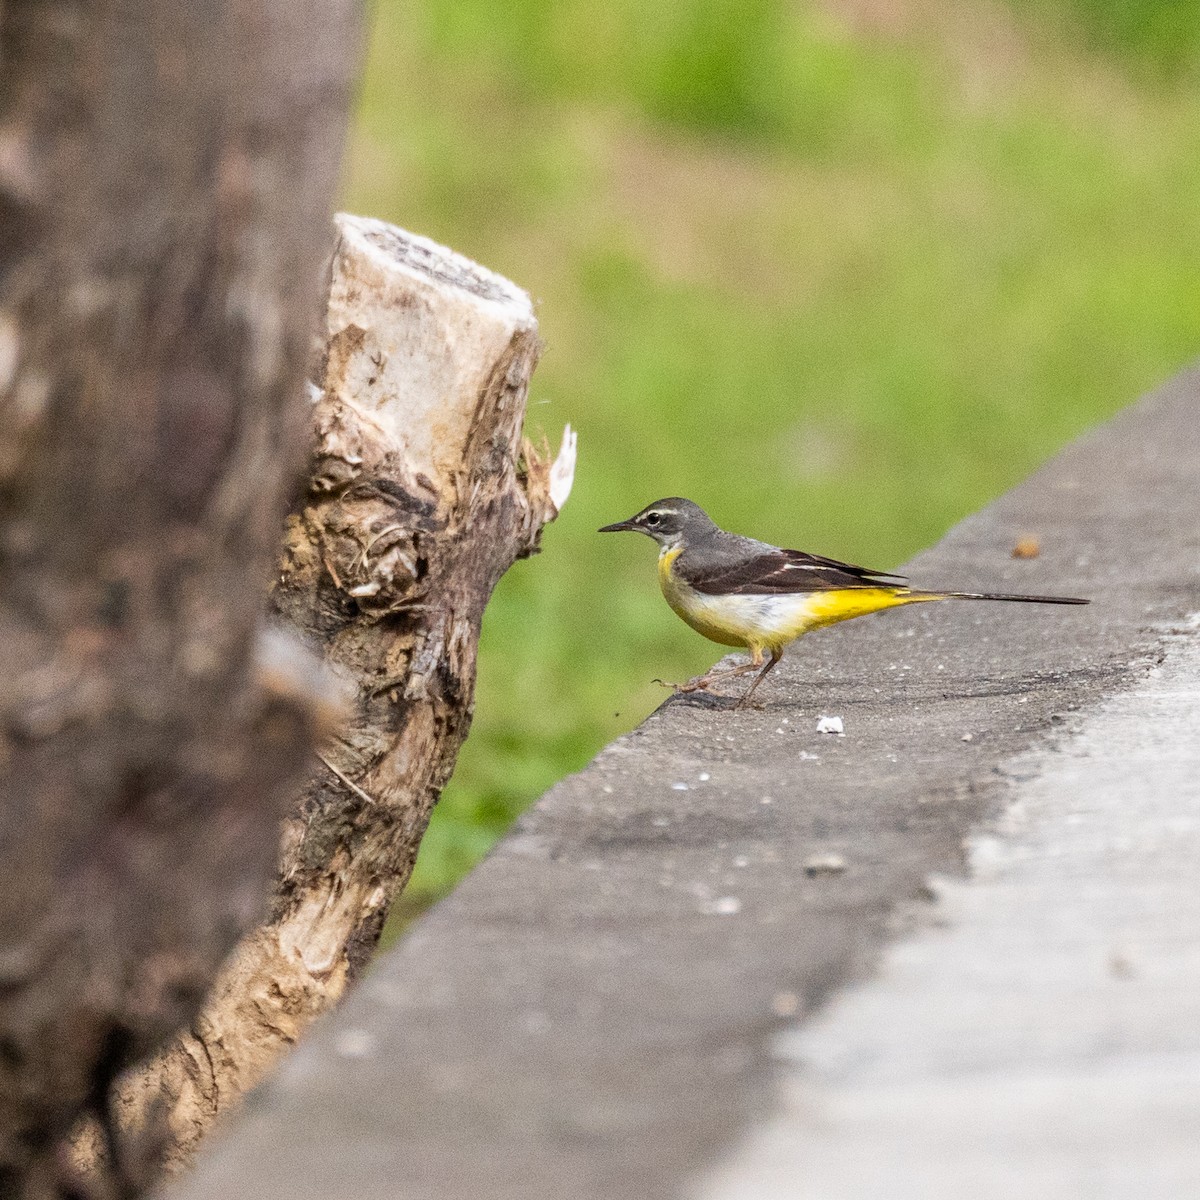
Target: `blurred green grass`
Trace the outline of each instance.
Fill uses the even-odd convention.
[[[681,678],[705,668],[718,653],[671,616],[656,592],[648,543],[594,537],[594,529],[668,493],[695,497],[722,525],[882,568],[896,564],[1028,472],[1066,441],[1180,367],[1200,346],[1200,207],[1200,101],[1194,92],[1200,19],[1190,4],[1042,0],[944,5],[932,0],[679,0],[658,8],[627,0],[512,0],[503,7],[479,0],[376,0],[370,56],[346,174],[345,204],[439,239],[514,279],[534,295],[547,349],[530,394],[529,428],[556,440],[565,420],[581,434],[576,492],[535,559],[515,565],[497,591],[484,622],[475,726],[431,825],[404,910],[443,894],[531,800],[662,701],[652,677]]]

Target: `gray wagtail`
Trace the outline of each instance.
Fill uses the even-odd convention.
[[[918,591],[909,588],[902,577],[795,550],[785,549],[722,530],[691,500],[673,497],[659,500],[627,520],[605,526],[598,532],[637,531],[652,537],[659,545],[658,572],[662,592],[672,610],[695,630],[718,644],[748,648],[752,655],[750,662],[722,672],[712,671],[677,687],[684,692],[708,689],[714,681],[759,671],[737,707],[746,704],[759,684],[780,660],[785,647],[803,634],[851,618],[911,603],[951,599],[1082,605],[1090,601],[1074,597],[980,593]]]

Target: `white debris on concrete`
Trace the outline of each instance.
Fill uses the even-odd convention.
[[[811,877],[826,874],[837,874],[846,870],[847,860],[842,854],[831,852],[812,854],[806,859],[803,865],[805,873]]]

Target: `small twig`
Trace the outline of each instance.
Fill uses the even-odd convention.
[[[329,770],[337,778],[348,788],[361,799],[370,805],[377,806],[377,801],[350,779],[320,752],[314,752],[316,756]]]
[[[340,591],[344,586],[337,572],[329,561],[326,555],[322,554],[321,560],[327,571],[337,587]]]

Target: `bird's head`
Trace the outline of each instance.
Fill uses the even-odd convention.
[[[692,501],[678,497],[671,497],[654,502],[629,519],[602,527],[598,532],[634,531],[643,533],[652,538],[665,549],[698,539],[714,531],[717,527],[700,507]]]

